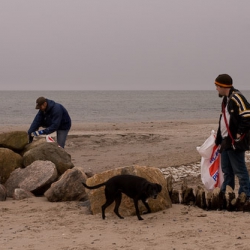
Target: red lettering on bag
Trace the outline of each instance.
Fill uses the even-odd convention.
[[[210,161],[211,165],[209,168],[209,171],[210,175],[216,182],[214,186],[217,187],[219,184],[219,177],[218,179],[219,174],[220,158],[219,150],[218,146],[215,145],[212,152]]]

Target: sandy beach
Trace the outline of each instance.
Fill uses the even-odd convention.
[[[111,213],[107,214],[106,220],[102,220],[100,214],[92,215],[82,202],[75,201],[71,202],[50,203],[44,196],[18,201],[10,199],[0,203],[0,243],[1,249],[24,250],[77,250],[88,249],[95,250],[99,249],[154,250],[170,249],[174,250],[225,249],[250,249],[250,213],[219,211],[207,211],[191,206],[185,206],[181,204],[175,204],[169,209],[155,213],[143,215],[144,221],[138,221],[135,215],[121,220]],[[85,172],[98,173],[115,168],[134,165],[158,167],[159,169],[184,166],[188,168],[201,160],[196,147],[201,145],[210,134],[212,129],[217,130],[217,120],[184,120],[180,121],[121,123],[93,123],[73,124],[66,143],[65,150],[72,156],[72,161],[76,167],[82,167]],[[18,126],[0,126],[1,132],[17,130],[27,130],[28,124]],[[202,185],[199,175],[193,176],[187,176],[189,186],[194,188],[198,185]],[[179,189],[182,180],[177,180],[173,185]]]

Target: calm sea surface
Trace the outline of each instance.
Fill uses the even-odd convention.
[[[68,111],[71,117],[73,122],[123,122],[146,121],[157,121],[183,119],[195,119],[218,118],[220,111],[220,106],[221,100],[218,96],[216,90],[212,91],[0,91],[0,120],[2,125],[13,124],[31,124],[36,113],[35,104],[36,99],[41,96],[51,99],[64,105]],[[242,92],[250,102],[250,90]]]

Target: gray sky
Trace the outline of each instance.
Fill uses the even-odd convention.
[[[215,90],[214,80],[220,73],[228,73],[233,77],[234,86],[242,90],[250,88],[250,0],[102,0],[0,0],[0,90],[176,90]]]

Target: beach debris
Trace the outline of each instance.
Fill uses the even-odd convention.
[[[225,195],[221,192],[219,187],[216,187],[212,192],[208,192],[207,205],[207,209],[210,210],[222,210],[226,208],[225,204],[226,200],[225,199]]]
[[[237,208],[235,208],[236,198],[235,194],[233,190],[230,186],[228,186],[227,184],[226,189],[225,195],[226,203],[225,205],[227,210],[230,211],[237,210]]]
[[[172,175],[168,175],[167,177],[166,175],[167,187],[167,188],[170,194],[173,190],[173,182],[174,180]]]
[[[200,175],[200,162],[196,163],[195,163],[187,165],[176,166],[164,168],[161,168],[162,173],[167,177],[171,175],[173,179],[173,182],[175,182],[183,180],[184,178],[191,177],[199,177]]]
[[[239,194],[238,198],[233,200],[233,202],[232,202],[234,205],[236,209],[234,210],[241,211],[246,211],[249,204],[250,203],[245,201],[247,201],[247,197],[245,193],[243,192],[240,194]]]
[[[195,196],[193,192],[193,188],[188,187],[186,180],[184,180],[181,187],[182,194],[181,195],[182,198],[181,203],[184,204],[189,205],[193,205],[195,202]]]
[[[171,200],[173,204],[179,204],[180,202],[180,197],[179,197],[180,195],[178,190],[173,189],[173,180],[174,182],[172,175],[169,175],[166,177],[167,187],[169,194]]]
[[[180,195],[178,190],[172,190],[172,192],[170,194],[170,199],[171,197],[172,204],[179,204],[180,202]]]
[[[250,212],[250,202],[247,198],[245,193],[243,192],[236,197],[234,192],[230,186],[228,186],[227,185],[225,194],[220,191],[220,188],[217,187],[213,190],[206,193],[204,189],[202,187],[198,186],[196,190],[196,192],[194,196],[192,194],[192,188],[190,188],[185,185],[183,187],[184,194],[182,194],[182,198],[181,203],[187,205],[194,205],[204,210],[216,210],[239,211],[246,211]],[[194,202],[193,200],[194,197]]]
[[[172,176],[173,180],[172,179],[172,183],[176,182],[181,181],[186,178],[191,177],[200,177],[201,171],[201,166],[200,162],[198,162],[194,163],[185,165],[175,166],[163,168],[161,168],[162,173],[164,174],[167,179],[168,176]],[[250,163],[250,151],[246,151],[245,154],[245,159],[246,163]]]
[[[205,192],[204,188],[203,188],[199,186],[198,186],[196,190],[195,197],[195,205],[203,209],[206,209],[207,207],[206,201]]]

